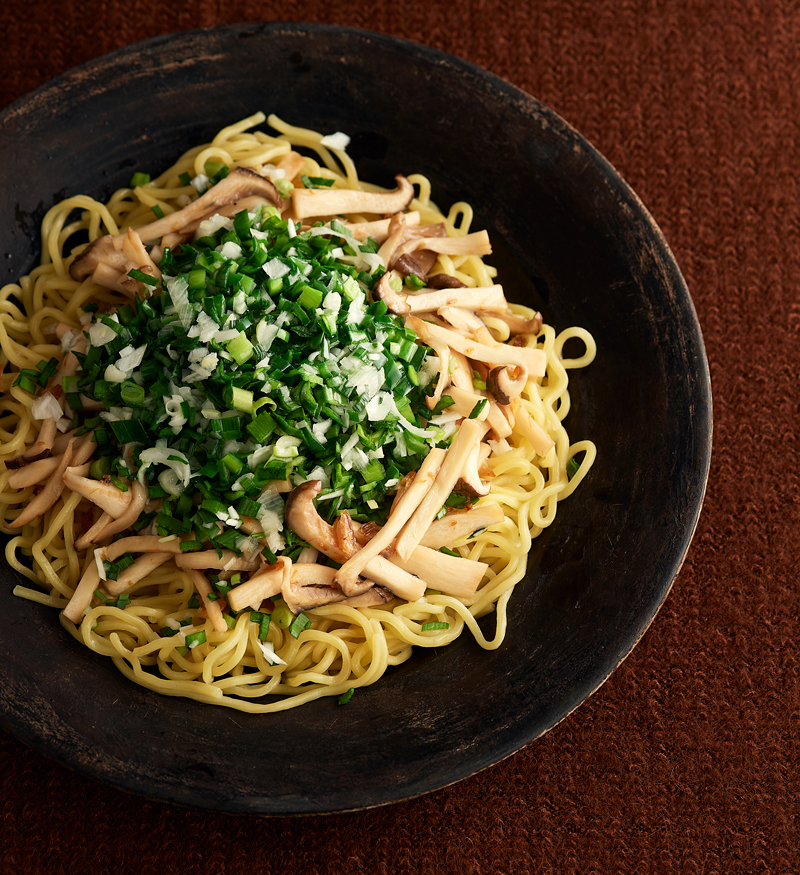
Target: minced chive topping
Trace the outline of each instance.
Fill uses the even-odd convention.
[[[84,321],[88,352],[78,355],[81,369],[70,390],[102,402],[104,411],[76,415],[74,424],[98,443],[92,475],[138,478],[162,507],[150,518],[160,536],[194,533],[193,549],[212,547],[243,553],[265,536],[267,559],[299,552],[303,544],[283,528],[284,491],[266,487],[272,482],[322,480],[318,511],[330,520],[346,509],[356,520],[383,520],[387,516],[393,488],[406,473],[417,469],[432,446],[447,446],[455,428],[430,423],[436,413],[425,406],[425,388],[431,388],[436,369],[425,365],[431,352],[382,302],[369,303],[368,293],[384,270],[370,271],[362,253],[376,251],[374,240],[359,244],[336,222],[301,232],[299,224],[281,219],[271,207],[253,213],[241,212],[232,219],[216,217],[201,224],[199,240],[164,252],[157,289],[151,276],[132,270],[130,274],[147,285],[133,302],[103,315],[89,304]],[[252,539],[240,531],[244,517],[256,517],[262,529]],[[31,383],[41,385],[49,365],[25,375]],[[221,177],[226,168],[206,167]]]
[[[449,628],[449,623],[445,622],[433,621],[435,622],[431,622],[423,623],[421,627],[421,631],[444,630]]]
[[[581,462],[575,457],[571,457],[568,461],[566,467],[566,472],[569,481],[573,478],[580,468]]]

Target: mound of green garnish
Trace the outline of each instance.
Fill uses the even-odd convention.
[[[386,519],[392,490],[404,473],[417,469],[432,445],[447,443],[444,430],[429,424],[424,390],[433,377],[426,365],[428,350],[382,302],[368,303],[368,293],[384,271],[369,255],[378,249],[372,240],[360,244],[337,222],[300,232],[297,223],[282,220],[271,207],[204,222],[199,240],[163,252],[161,281],[134,270],[131,275],[147,284],[144,294],[112,313],[101,314],[90,304],[84,326],[89,345],[77,377],[64,380],[72,410],[80,410],[79,393],[104,404],[103,412],[77,414],[75,424],[93,433],[98,445],[90,477],[108,476],[123,488],[123,478],[138,477],[148,488],[150,498],[162,500],[161,510],[141,517],[137,530],[153,522],[160,536],[195,532],[186,549],[199,549],[205,540],[219,548],[248,549],[240,529],[243,516],[258,519],[274,551],[281,549],[282,497],[264,486],[275,481],[323,480],[318,511],[330,520],[345,509],[357,520]]]

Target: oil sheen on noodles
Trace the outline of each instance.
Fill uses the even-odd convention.
[[[158,692],[253,712],[281,711],[323,696],[347,697],[353,689],[377,682],[388,668],[409,659],[413,647],[443,647],[467,630],[482,648],[493,649],[502,645],[512,591],[524,574],[531,540],[554,522],[558,502],[570,496],[589,470],[596,452],[588,439],[572,443],[562,423],[569,410],[568,371],[588,365],[595,356],[595,342],[584,329],[572,327],[558,333],[547,324],[517,335],[520,325],[534,325],[534,312],[511,303],[505,313],[461,314],[489,347],[512,340],[515,347],[544,350],[546,374],[529,378],[515,399],[504,406],[497,429],[481,424],[478,438],[491,447],[482,475],[491,491],[477,500],[477,506],[498,505],[502,513],[483,531],[463,533],[447,546],[453,554],[486,564],[484,575],[474,594],[459,597],[431,587],[416,601],[395,598],[377,606],[361,607],[335,602],[304,610],[310,623],[298,634],[276,620],[280,594],[259,607],[274,613],[264,640],[259,640],[259,623],[251,621],[251,610],[226,611],[223,632],[210,620],[208,600],[200,597],[206,575],[177,567],[173,559],[157,566],[127,591],[131,601],[121,608],[108,598],[89,597],[77,624],[60,614],[63,627],[92,650],[109,657],[132,680]],[[86,241],[152,223],[156,214],[172,214],[197,195],[186,183],[221,165],[248,168],[273,179],[284,198],[301,177],[334,180],[329,190],[384,191],[359,179],[343,138],[292,127],[272,115],[268,120],[276,135],[253,130],[267,119],[260,113],[220,131],[211,143],[189,150],[174,166],[149,183],[117,191],[105,205],[83,195],[69,198],[51,208],[41,224],[42,263],[19,281],[0,290],[0,346],[2,350],[3,392],[0,398],[0,459],[15,460],[39,439],[41,423],[31,412],[36,396],[15,383],[18,372],[63,354],[56,325],[80,329],[84,305],[95,304],[104,312],[132,299],[87,278],[73,280],[68,269]],[[31,582],[14,593],[63,611],[95,559],[96,543],[80,550],[74,545],[99,513],[81,494],[66,487],[45,511],[22,526],[11,525],[43,488],[43,481],[12,487],[8,477],[32,467],[2,467],[0,494],[8,563]],[[446,216],[435,207],[426,177],[410,175],[416,194],[406,210],[421,225],[444,223],[448,239],[468,236],[474,213],[467,203],[455,203]],[[468,288],[494,286],[496,271],[477,254],[455,254],[442,250],[427,275],[447,274]],[[430,325],[453,332],[460,318],[446,309],[422,314],[421,339]],[[476,364],[472,392],[488,398],[483,378],[492,366]],[[494,636],[487,638],[476,619],[494,611]],[[187,631],[204,632],[205,642],[186,647]],[[566,342],[584,348],[581,357],[565,358]],[[349,225],[382,216],[348,214]],[[181,633],[164,637],[170,627]],[[451,349],[453,360],[466,361]]]

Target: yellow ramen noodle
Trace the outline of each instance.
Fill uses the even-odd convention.
[[[270,115],[271,135],[254,129],[266,120],[261,112],[223,130],[154,180],[139,174],[105,204],[77,195],[54,206],[43,219],[41,265],[0,291],[3,392],[0,402],[0,497],[8,563],[31,582],[14,593],[60,610],[63,628],[138,683],[158,692],[254,712],[279,711],[328,695],[346,701],[354,689],[373,683],[418,647],[443,647],[467,630],[482,648],[495,649],[504,641],[509,599],[524,574],[531,540],[555,520],[557,503],[573,493],[596,456],[591,441],[571,442],[562,422],[569,411],[568,370],[587,366],[595,356],[594,339],[580,327],[558,333],[530,309],[509,302],[484,258],[492,249],[485,231],[472,231],[472,207],[460,202],[442,215],[423,175],[399,176],[390,191],[361,181],[346,151],[347,137],[298,129]],[[494,611],[494,637],[487,638],[476,620]],[[578,359],[562,354],[570,338],[586,349]],[[307,349],[288,349],[302,335],[317,338]]]

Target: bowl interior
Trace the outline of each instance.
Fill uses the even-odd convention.
[[[246,25],[163,37],[122,50],[76,69],[14,104],[0,116],[0,145],[9,182],[0,191],[4,284],[32,268],[38,254],[38,226],[46,209],[65,196],[83,192],[102,199],[129,180],[134,169],[159,173],[189,146],[208,140],[219,128],[261,109],[299,125],[352,136],[351,152],[363,178],[389,185],[395,173],[426,173],[441,204],[467,199],[493,240],[495,263],[509,299],[535,306],[558,328],[579,323],[595,334],[600,352],[589,369],[573,374],[568,429],[573,440],[588,437],[598,444],[598,462],[576,495],[560,505],[557,521],[534,542],[528,572],[512,598],[508,633],[503,647],[486,653],[466,637],[445,650],[417,655],[341,708],[328,699],[275,715],[257,716],[155,695],[130,683],[109,664],[76,644],[60,627],[54,612],[11,596],[16,574],[3,566],[0,601],[8,629],[0,641],[0,724],[34,748],[98,779],[151,797],[209,809],[270,814],[340,811],[396,801],[445,785],[501,760],[552,727],[593,692],[630,651],[652,621],[684,559],[702,503],[710,450],[710,390],[702,339],[689,294],[661,233],[631,190],[586,141],[548,108],[483,70],[424,47],[361,31],[310,25]]]

